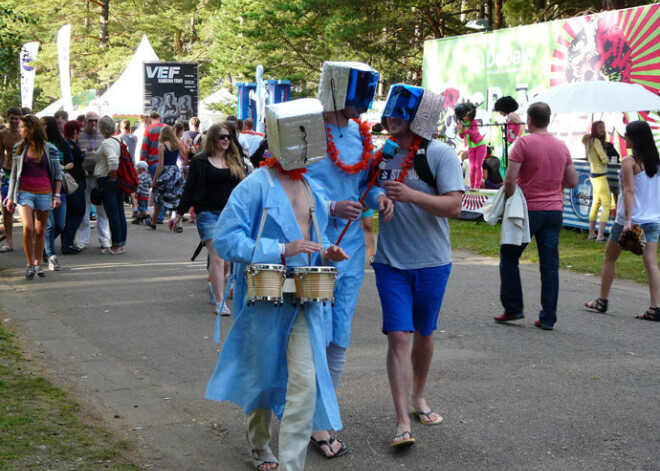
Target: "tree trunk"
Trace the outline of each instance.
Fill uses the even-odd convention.
[[[501,29],[503,26],[503,16],[502,14],[503,0],[495,0],[493,20],[493,30]]]
[[[605,10],[612,10],[621,9],[625,8],[625,0],[602,0],[602,9]]]
[[[109,11],[109,6],[110,0],[101,0],[101,7],[100,30],[99,36],[100,42],[100,47],[105,49],[108,45],[108,33]]]

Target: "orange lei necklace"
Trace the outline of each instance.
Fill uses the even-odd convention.
[[[260,167],[264,167],[264,166],[277,169],[280,172],[285,175],[291,180],[300,180],[303,178],[303,174],[307,173],[307,168],[299,168],[287,171],[288,170],[284,170],[280,163],[276,158],[269,157],[260,163]]]
[[[363,146],[362,156],[360,161],[352,165],[345,164],[339,157],[339,152],[336,146],[329,126],[326,126],[328,138],[328,155],[335,165],[344,172],[350,174],[355,174],[369,167],[369,161],[373,156],[372,152],[374,148],[372,141],[371,129],[367,122],[361,122],[357,120],[352,120],[359,124],[359,129],[362,140]]]
[[[418,151],[420,146],[424,139],[420,136],[416,136],[413,141],[413,142],[409,148],[407,157],[402,161],[401,168],[401,173],[398,178],[395,179],[396,182],[403,182],[409,171],[413,166],[413,161],[415,156]],[[382,148],[377,151],[377,152],[371,168],[373,174],[382,160],[383,159]],[[388,139],[396,143],[396,139],[392,136]]]

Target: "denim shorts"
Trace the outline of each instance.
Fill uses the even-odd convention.
[[[143,214],[147,214],[148,212],[148,200],[144,200],[138,199],[138,206],[137,208],[139,212]]]
[[[43,211],[47,211],[52,209],[52,205],[53,199],[52,193],[42,194],[36,194],[24,191],[19,191],[18,195],[18,199],[16,204],[21,205],[25,205],[30,206],[34,210]]]
[[[1,179],[0,188],[0,202],[2,202],[7,198],[8,194],[9,187],[10,177],[9,175],[3,175]]]
[[[437,321],[442,304],[445,291],[451,270],[451,264],[435,267],[404,270],[378,263],[372,263],[376,276],[376,282],[382,308],[383,316],[382,332],[386,334],[394,331],[412,332],[416,331],[423,336],[430,336],[437,327]]]
[[[660,223],[645,223],[640,225],[644,232],[645,236],[647,242],[652,243],[657,243],[659,239],[660,233]],[[615,242],[617,242],[620,236],[623,231],[623,225],[616,222],[612,224],[609,239]]]
[[[202,243],[213,239],[214,234],[216,225],[221,213],[220,211],[204,211],[197,214],[196,217],[196,224]]]

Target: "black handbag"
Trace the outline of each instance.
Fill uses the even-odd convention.
[[[101,205],[102,203],[102,189],[97,186],[91,190],[90,196],[90,200],[92,204],[97,205]]]

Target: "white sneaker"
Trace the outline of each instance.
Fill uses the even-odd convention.
[[[220,314],[222,316],[227,316],[231,315],[231,311],[225,303],[216,303],[216,314]]]
[[[48,259],[48,267],[50,271],[61,271],[61,268],[57,255],[51,255]]]

